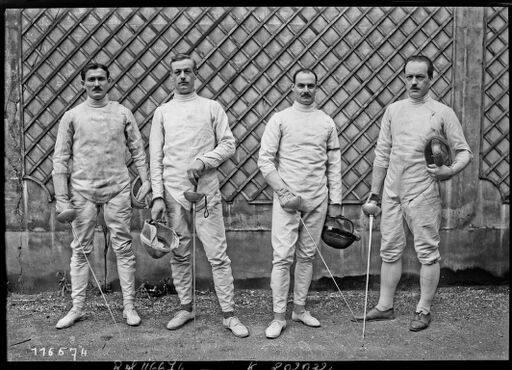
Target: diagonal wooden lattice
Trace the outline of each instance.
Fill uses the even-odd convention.
[[[404,96],[404,85],[400,76],[404,60],[412,54],[422,53],[434,59],[436,70],[433,85],[433,95],[448,105],[452,102],[452,60],[454,32],[453,10],[449,8],[325,8],[321,7],[245,8],[217,8],[25,9],[21,12],[22,44],[24,159],[25,175],[46,187],[52,192],[51,173],[51,160],[58,122],[63,113],[84,99],[78,71],[91,60],[108,64],[114,81],[110,96],[133,110],[147,144],[153,111],[159,105],[172,98],[172,88],[168,80],[168,61],[175,52],[191,53],[199,63],[198,94],[218,100],[225,107],[237,142],[237,153],[219,168],[223,197],[230,202],[237,198],[256,203],[270,201],[271,193],[256,166],[259,144],[266,122],[272,114],[289,106],[292,102],[290,87],[293,74],[298,67],[311,67],[318,74],[320,87],[317,97],[319,107],[332,116],[336,123],[342,148],[344,203],[359,203],[368,194],[374,146],[378,135],[380,118],[388,104]]]
[[[508,17],[507,8],[488,8],[486,13],[486,32],[484,44],[485,65],[484,74],[484,95],[483,99],[484,109],[482,128],[480,176],[494,183],[500,191],[503,201],[509,202],[510,189],[509,134],[509,86]]]

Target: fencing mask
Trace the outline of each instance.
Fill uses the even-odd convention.
[[[354,233],[354,227],[352,221],[345,217],[340,215],[341,216],[333,217],[327,216],[326,221],[323,228],[321,237],[324,243],[333,248],[338,249],[344,249],[350,246],[355,240],[360,240],[360,236]]]
[[[150,256],[156,259],[160,258],[179,246],[179,239],[176,233],[172,229],[162,222],[153,220],[145,220],[140,236],[141,241]]]
[[[440,136],[434,136],[428,140],[426,145],[424,151],[425,158],[427,165],[434,164],[438,167],[440,167],[443,165],[450,166],[452,163],[451,151],[448,143],[444,137]]]

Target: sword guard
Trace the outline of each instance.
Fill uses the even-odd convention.
[[[192,203],[196,203],[200,201],[202,198],[206,196],[204,193],[193,192],[191,191],[185,191],[184,194],[185,199]]]
[[[204,218],[208,218],[209,214],[207,202],[207,197],[205,193],[199,193],[195,191],[185,191],[184,194],[185,199],[192,203],[194,205],[200,201],[204,198],[205,205]]]

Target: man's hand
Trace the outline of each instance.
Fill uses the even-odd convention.
[[[74,208],[70,208],[68,209],[58,213],[56,217],[57,221],[58,221],[62,223],[70,223],[74,221],[77,216],[77,212]]]
[[[284,210],[290,212],[294,212],[300,209],[302,202],[302,198],[292,193],[289,189],[285,188],[281,188],[276,192],[281,206]]]
[[[59,199],[56,200],[56,213],[59,214],[66,210],[71,209],[73,208],[70,201],[68,200],[63,200],[59,198]]]
[[[187,170],[187,175],[189,179],[190,182],[195,186],[197,185],[197,181],[198,179],[203,173],[205,169],[205,165],[204,164],[201,160],[197,159],[192,162],[192,163]]]
[[[74,221],[74,220],[77,216],[77,212],[73,207],[70,201],[67,200],[57,199],[56,206],[56,220],[62,223],[70,223]]]
[[[427,166],[427,170],[432,177],[437,181],[442,181],[450,179],[453,175],[453,170],[449,167],[445,165],[438,167],[434,164],[431,164]]]
[[[153,203],[151,209],[151,216],[152,220],[161,220],[165,214],[166,209],[164,200],[162,198],[158,198],[153,201]]]
[[[137,200],[142,203],[151,190],[151,182],[148,180],[147,180],[143,182],[138,191],[136,195]]]
[[[380,203],[380,198],[377,194],[371,193],[366,201],[362,206],[362,210],[364,214],[368,216],[372,216],[376,217],[381,211],[381,209],[379,205]]]
[[[53,174],[53,180],[54,188],[56,203],[56,212],[60,213],[71,208],[72,208],[70,201],[68,186],[68,179],[67,174],[61,173]]]
[[[342,213],[342,209],[341,204],[329,204],[328,206],[327,215],[331,217],[334,217],[341,216]]]

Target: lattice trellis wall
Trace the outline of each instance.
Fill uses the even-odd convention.
[[[509,129],[509,60],[508,17],[507,8],[488,8],[486,16],[486,33],[484,41],[485,62],[484,79],[484,94],[483,98],[484,110],[482,129],[480,176],[494,183],[500,191],[503,201],[508,203],[510,194]]]
[[[250,202],[267,202],[272,196],[256,166],[260,139],[267,121],[274,112],[284,109],[292,103],[290,88],[293,72],[301,66],[312,67],[320,77],[319,106],[335,119],[342,148],[344,203],[359,203],[368,194],[374,143],[378,135],[380,119],[387,104],[403,97],[405,90],[400,76],[405,58],[419,52],[433,58],[436,69],[432,94],[448,105],[452,103],[452,65],[454,44],[454,16],[451,8],[294,8],[218,8],[24,9],[21,13],[22,35],[22,66],[24,153],[24,175],[54,192],[51,180],[52,154],[59,120],[63,113],[83,100],[79,71],[90,59],[108,64],[115,82],[109,96],[132,109],[147,143],[153,110],[173,96],[168,77],[168,61],[175,52],[192,53],[199,65],[198,94],[218,100],[226,108],[237,143],[237,154],[220,167],[222,192],[227,202],[238,198]],[[487,64],[489,74],[502,61]]]

